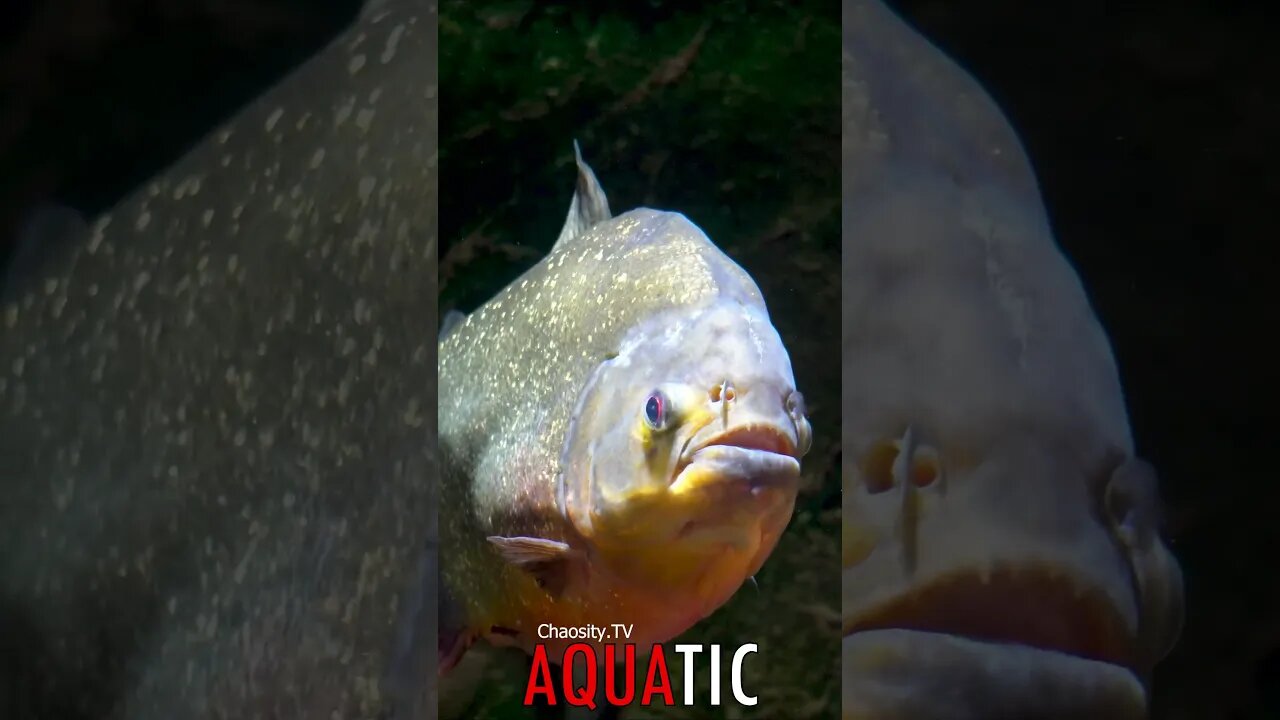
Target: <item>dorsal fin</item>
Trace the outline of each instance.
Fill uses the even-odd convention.
[[[556,242],[555,248],[559,248],[597,223],[608,220],[612,217],[605,193],[592,170],[583,160],[578,143],[575,139],[573,144],[576,164],[578,172],[575,191],[564,226]]]

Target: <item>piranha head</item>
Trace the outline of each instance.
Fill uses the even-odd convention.
[[[591,549],[597,566],[623,585],[645,588],[665,598],[687,627],[719,606],[761,567],[785,528],[793,511],[802,457],[811,443],[811,430],[787,353],[753,281],[682,215],[641,209],[591,225],[581,247],[605,246],[597,273],[613,286],[605,317],[626,317],[579,396],[563,452],[559,499],[561,510]],[[590,186],[595,178],[581,165]],[[593,204],[584,198],[575,208]]]
[[[1176,560],[1159,535],[1160,515],[1155,469],[1137,457],[1115,358],[1079,277],[1055,240],[1030,161],[1010,124],[983,86],[881,2],[848,0],[843,3],[842,288],[842,522],[842,718],[1133,719],[1145,718],[1147,680],[1179,636],[1183,617],[1182,577]]]
[[[601,364],[574,420],[574,434],[566,453],[572,459],[563,484],[566,514],[600,554],[611,571],[654,588],[693,591],[701,613],[709,613],[758,570],[775,545],[792,513],[800,469],[799,459],[808,447],[811,432],[801,395],[796,389],[787,355],[762,308],[726,299],[663,314],[635,328],[616,356]]]

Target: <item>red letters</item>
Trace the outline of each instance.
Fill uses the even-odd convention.
[[[532,705],[535,696],[539,694],[545,695],[549,705],[556,705],[556,697],[548,660],[544,646],[540,644],[535,647],[529,680],[527,684],[524,705]]]
[[[571,705],[587,707],[594,710],[596,706],[595,700],[598,665],[592,646],[584,643],[574,643],[566,649],[562,665],[563,687],[567,703]],[[573,676],[574,663],[575,655],[580,653],[585,656],[586,664],[586,684],[580,688],[575,687]]]
[[[596,709],[599,686],[600,660],[593,644],[579,642],[568,646],[561,661],[560,686],[558,690],[552,678],[551,664],[544,645],[535,645],[524,705],[531,705],[541,696],[546,705],[557,705],[557,695],[562,695],[566,704]],[[613,706],[626,706],[636,701],[636,645],[623,643],[622,659],[615,644],[604,644],[604,701]],[[639,704],[649,707],[657,700],[670,707],[676,704],[664,649],[661,645],[654,645],[649,656],[645,684],[639,695]],[[733,697],[740,705],[756,705],[756,697],[746,695],[741,686],[742,662],[746,655],[756,652],[756,644],[747,644],[735,651],[732,666]],[[694,657],[703,650],[701,645],[677,645],[676,650],[686,658],[684,704],[693,705],[695,694],[692,686]],[[710,657],[712,671],[711,706],[720,705],[719,671],[720,645],[711,645]],[[581,687],[574,683],[575,662],[585,670]]]
[[[611,705],[620,706],[629,705],[633,701],[635,692],[635,680],[634,676],[635,660],[635,644],[626,644],[624,648],[623,673],[625,692],[620,696],[616,694],[616,679],[618,662],[614,645],[606,645],[604,653],[605,661],[605,685],[606,699]]]
[[[661,645],[655,645],[650,656],[648,673],[644,690],[642,694],[641,705],[646,706],[650,705],[654,694],[661,693],[666,705],[674,705],[674,699],[671,689],[670,679]]]

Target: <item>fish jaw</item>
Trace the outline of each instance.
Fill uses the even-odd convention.
[[[788,420],[739,409],[739,422],[722,429],[709,411],[675,464],[673,477],[665,484],[646,484],[619,492],[599,494],[601,503],[591,509],[591,540],[600,552],[609,556],[610,568],[623,575],[642,577],[662,585],[676,585],[717,572],[706,566],[717,559],[723,561],[726,553],[750,558],[744,577],[757,571],[787,525],[798,488],[800,463],[796,432]],[[642,569],[656,563],[661,569]]]
[[[589,539],[596,562],[621,583],[654,591],[673,612],[686,613],[685,626],[673,631],[677,634],[724,603],[746,580],[760,569],[778,542],[793,513],[801,464],[794,456],[761,449],[716,444],[697,449],[671,485],[635,492],[626,503],[611,505],[608,514],[594,514],[592,524],[596,534]]]
[[[1145,690],[1134,670],[1134,637],[1125,620],[1100,589],[1082,584],[1051,566],[1007,567],[958,572],[897,596],[846,621],[842,652],[843,718],[1019,718],[1024,720],[1079,717],[1139,720],[1145,717]]]
[[[1107,474],[1081,469],[1109,467],[1117,461],[1103,454],[1089,462],[1069,462],[1070,454],[1027,436],[1010,434],[1006,444],[967,454],[944,442],[927,450],[941,468],[938,482],[915,490],[920,511],[914,527],[901,524],[899,492],[872,492],[874,466],[858,466],[856,447],[869,451],[874,443],[855,443],[846,471],[843,566],[844,686],[856,710],[845,717],[992,717],[991,709],[1016,708],[1009,717],[1144,717],[1144,678],[1162,653],[1142,641],[1150,601],[1141,593],[1123,543],[1109,530],[1096,501]],[[902,561],[909,534],[918,552],[914,569]],[[926,707],[945,698],[970,713]]]
[[[626,621],[635,623],[635,637],[651,643],[667,642],[719,608],[752,576],[758,572],[776,546],[793,513],[800,471],[795,434],[768,423],[748,422],[721,432],[698,434],[700,444],[685,452],[670,483],[641,485],[590,511],[590,522],[576,528],[589,555],[590,584],[625,602],[629,609]]]
[[[1144,688],[1133,673],[1118,665],[1020,645],[992,643],[949,634],[902,629],[883,629],[846,635],[842,647],[842,716],[843,720],[948,719],[976,718],[1038,720],[1078,718],[1134,720],[1146,717]]]
[[[701,448],[692,454],[689,464],[682,469],[668,489],[671,494],[679,497],[702,493],[713,493],[730,496],[746,493],[756,496],[772,491],[794,490],[799,477],[800,461],[789,454],[754,448],[718,444]]]
[[[1125,619],[1110,602],[1105,592],[1078,582],[1051,566],[999,566],[975,572],[963,571],[940,577],[846,619],[845,634],[899,628],[969,637],[983,642],[1016,644],[1129,667],[1134,664],[1132,634]]]
[[[798,487],[800,462],[793,456],[766,450],[718,444],[699,449],[667,490],[672,503],[682,506],[686,520],[673,540],[699,549],[701,553],[740,552],[752,558],[745,575],[752,575],[758,570],[784,530],[793,507]]]

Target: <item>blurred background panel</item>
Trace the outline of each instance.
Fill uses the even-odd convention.
[[[1275,360],[1260,344],[1259,328],[1274,326],[1280,310],[1273,284],[1278,268],[1273,214],[1280,195],[1280,145],[1273,128],[1280,127],[1280,55],[1275,46],[1280,7],[1270,3],[1176,0],[1172,2],[1048,2],[901,0],[889,4],[976,77],[993,96],[1017,131],[1036,170],[1056,238],[1077,269],[1115,349],[1138,452],[1158,468],[1168,533],[1185,575],[1188,611],[1182,637],[1170,656],[1156,667],[1151,718],[1280,718],[1280,573],[1271,572],[1267,553],[1280,537],[1274,509],[1280,506],[1280,486],[1271,480],[1270,457],[1277,426],[1270,409],[1275,392]]]

